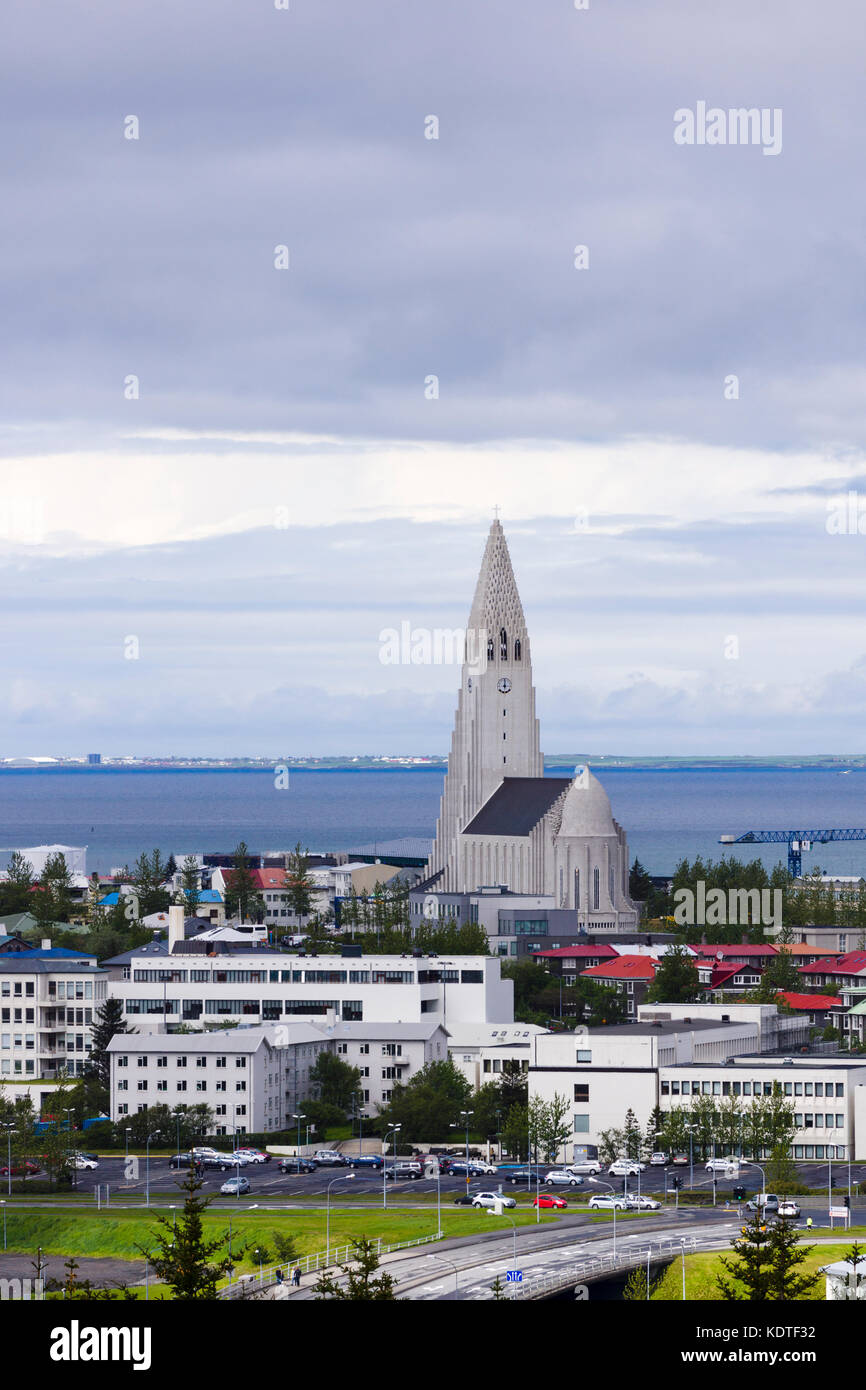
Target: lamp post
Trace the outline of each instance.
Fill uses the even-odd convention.
[[[4,1252],[7,1248],[6,1200],[1,1200],[0,1204],[3,1208],[3,1244]]]
[[[174,1110],[174,1116],[176,1124],[176,1144],[178,1163],[178,1168],[180,1168],[180,1120],[182,1113],[183,1113],[179,1107]]]
[[[458,1267],[452,1262],[439,1255],[432,1255],[427,1255],[431,1260],[444,1262],[450,1266],[454,1273],[455,1279],[455,1298],[457,1297],[458,1291]]]
[[[129,1136],[131,1132],[131,1128],[126,1126],[125,1133],[125,1161],[128,1162],[129,1152]]]
[[[464,1127],[465,1131],[465,1150],[466,1172],[466,1184],[467,1192],[470,1185],[469,1158],[469,1123],[470,1119],[474,1114],[473,1110],[466,1111],[462,1109],[459,1113],[463,1124],[455,1123],[450,1124],[449,1127],[457,1128]]]
[[[155,1138],[159,1137],[160,1131],[154,1131],[152,1134],[148,1135],[146,1143],[146,1206],[149,1207],[149,1150],[151,1141]]]
[[[296,1164],[296,1171],[300,1174],[301,1121],[306,1119],[305,1113],[293,1114],[292,1118],[296,1120],[298,1133],[297,1143]]]
[[[397,1145],[396,1136],[400,1131],[403,1126],[397,1125],[386,1130],[383,1141],[383,1151],[387,1142],[388,1135],[393,1133],[395,1137],[394,1150],[394,1162],[395,1182],[396,1180],[396,1149]],[[387,1208],[387,1157],[383,1152],[383,1209]]]
[[[505,1211],[497,1212],[488,1208],[486,1215],[494,1217],[498,1215],[503,1217],[511,1222],[513,1229],[513,1261],[515,1270],[517,1266],[516,1229],[516,1221],[508,1215]]]
[[[613,1214],[613,1255],[616,1256],[616,1213],[617,1209],[616,1204],[616,1192],[612,1185],[604,1182],[596,1178],[590,1178],[589,1181],[596,1185],[608,1188],[614,1198],[614,1203],[612,1208]]]
[[[692,1192],[694,1188],[693,1171],[693,1135],[695,1126],[687,1125],[686,1128],[689,1134],[689,1146],[690,1168],[690,1189]]]
[[[8,1184],[7,1195],[11,1197],[12,1189],[12,1173],[11,1150],[11,1137],[12,1133],[16,1132],[12,1123],[4,1123],[3,1127],[7,1129],[7,1176]]]
[[[330,1262],[330,1191],[332,1186],[336,1183],[342,1181],[354,1180],[357,1174],[353,1171],[345,1175],[341,1175],[334,1179],[328,1184],[327,1191],[326,1216],[326,1268]]]

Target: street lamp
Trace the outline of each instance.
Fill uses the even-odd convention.
[[[300,1151],[301,1143],[300,1139],[301,1127],[301,1121],[306,1119],[306,1115],[302,1113],[300,1114],[293,1114],[292,1118],[297,1121],[298,1136],[297,1141],[296,1164],[296,1171],[300,1174]]]
[[[400,1131],[402,1127],[400,1124],[387,1129],[383,1139],[383,1150],[385,1148],[389,1134],[393,1133],[395,1137],[394,1150],[394,1173],[396,1182],[396,1151],[397,1145],[396,1136]],[[383,1151],[383,1209],[387,1207],[387,1157]]]
[[[432,1255],[427,1255],[431,1260],[444,1262],[450,1266],[454,1273],[455,1279],[455,1298],[457,1297],[458,1291],[458,1267],[452,1262],[439,1255]]]
[[[327,1191],[326,1218],[327,1222],[326,1231],[326,1268],[330,1261],[330,1191],[332,1186],[336,1183],[342,1181],[354,1180],[357,1174],[353,1171],[345,1175],[341,1175],[334,1179],[328,1184]]]
[[[3,1208],[3,1244],[4,1252],[7,1248],[7,1236],[6,1213],[6,1200],[0,1200],[0,1204]]]
[[[160,1131],[154,1131],[152,1134],[148,1135],[146,1143],[146,1206],[149,1207],[149,1150],[151,1141],[160,1135]]]
[[[613,1255],[616,1256],[616,1214],[617,1208],[615,1199],[612,1207],[613,1215]],[[599,1179],[590,1177],[589,1181],[596,1185],[608,1188],[616,1200],[617,1193],[612,1185],[604,1182]]]
[[[11,1150],[11,1137],[12,1133],[17,1132],[12,1123],[4,1123],[2,1127],[6,1128],[7,1132],[7,1166],[8,1188],[8,1197],[12,1195],[12,1173]]]
[[[494,1217],[499,1215],[509,1220],[513,1228],[513,1265],[516,1270],[517,1267],[516,1230],[516,1221],[507,1214],[504,1210],[497,1213],[495,1210],[488,1208],[486,1215]]]
[[[474,1110],[461,1110],[459,1113],[463,1125],[456,1123],[449,1124],[449,1127],[456,1128],[461,1127],[465,1127],[465,1148],[466,1170],[466,1186],[468,1191],[470,1184],[469,1159],[469,1123],[470,1119],[474,1114]]]
[[[126,1126],[125,1133],[125,1160],[128,1164],[129,1148],[129,1136],[131,1132],[131,1128]]]

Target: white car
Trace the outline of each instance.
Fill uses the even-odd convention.
[[[636,1161],[628,1159],[617,1159],[610,1166],[608,1170],[609,1175],[618,1176],[622,1177],[636,1175],[643,1170],[645,1165]]]
[[[483,1192],[474,1195],[472,1199],[472,1206],[494,1209],[497,1203],[501,1203],[505,1208],[513,1208],[517,1205],[514,1198],[506,1195],[489,1192]]]
[[[553,1184],[568,1185],[575,1187],[583,1184],[583,1178],[570,1170],[562,1168],[553,1170],[548,1172],[544,1180],[544,1184]]]
[[[740,1161],[736,1158],[717,1158],[708,1160],[705,1166],[705,1171],[710,1172],[720,1172],[725,1173],[730,1169],[734,1173],[738,1171],[740,1166]]]
[[[661,1202],[644,1196],[629,1196],[625,1199],[628,1208],[638,1210],[657,1210],[661,1208]]]
[[[662,1152],[653,1152],[650,1157],[650,1166],[666,1166],[668,1162],[668,1158],[666,1154]]]
[[[496,1175],[498,1171],[495,1165],[479,1160],[470,1160],[470,1173],[477,1175]]]
[[[601,1167],[598,1161],[594,1160],[579,1161],[567,1166],[567,1171],[573,1174],[595,1176],[601,1173]]]
[[[256,1149],[241,1148],[235,1151],[235,1155],[248,1162],[258,1164],[265,1164],[268,1160],[268,1156],[263,1151]]]
[[[71,1160],[70,1165],[75,1171],[94,1170],[98,1167],[97,1161],[85,1158],[80,1155],[75,1155]]]
[[[626,1198],[607,1195],[594,1195],[589,1200],[588,1207],[592,1209],[611,1210],[625,1210],[627,1206]]]

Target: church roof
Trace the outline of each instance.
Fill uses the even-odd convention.
[[[527,836],[571,784],[568,778],[505,778],[498,788],[464,829],[462,834],[513,836]]]
[[[563,806],[562,820],[559,832],[561,837],[590,838],[606,837],[617,834],[608,797],[601,784],[586,765],[578,768]]]

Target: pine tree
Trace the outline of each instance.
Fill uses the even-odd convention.
[[[109,1109],[111,1067],[108,1049],[111,1039],[120,1034],[126,1034],[131,1031],[123,1015],[123,1001],[110,995],[96,1010],[95,1019],[92,1029],[92,1041],[91,1050],[86,1069],[87,1074],[97,1078],[105,1094],[105,1101],[100,1108],[105,1111]]]
[[[654,979],[647,990],[647,1001],[653,1003],[684,1003],[693,1002],[702,997],[702,991],[693,960],[683,946],[674,946],[661,959]]]
[[[352,1263],[340,1266],[346,1282],[342,1285],[333,1276],[325,1274],[320,1277],[315,1286],[317,1300],[334,1299],[346,1301],[396,1301],[395,1289],[398,1283],[387,1273],[379,1274],[377,1278],[372,1277],[379,1268],[379,1259],[371,1239],[364,1237],[350,1241],[354,1258]]]
[[[242,923],[252,920],[260,921],[263,914],[263,902],[248,863],[249,855],[246,843],[241,840],[233,853],[233,867],[226,891],[226,912],[228,916],[237,915]]]
[[[507,1301],[507,1296],[505,1292],[505,1288],[502,1283],[501,1278],[497,1275],[491,1287],[494,1301]]]
[[[852,1265],[852,1271],[847,1277],[843,1295],[837,1294],[837,1298],[842,1297],[848,1300],[860,1299],[859,1290],[866,1285],[866,1250],[855,1240],[851,1247],[843,1252],[842,1259]],[[863,1270],[858,1267],[864,1265]]]
[[[212,1197],[202,1198],[195,1194],[204,1185],[191,1170],[181,1187],[187,1192],[182,1213],[175,1226],[167,1217],[159,1216],[153,1236],[157,1249],[148,1251],[144,1246],[137,1247],[148,1259],[158,1278],[171,1288],[173,1297],[178,1300],[212,1300],[217,1298],[217,1283],[234,1262],[227,1254],[212,1263],[212,1256],[225,1247],[228,1232],[209,1242],[204,1239],[202,1216],[212,1201]]]
[[[287,859],[287,875],[286,884],[292,911],[297,919],[302,920],[310,915],[314,884],[308,873],[309,859],[299,840]]]
[[[181,902],[188,916],[195,917],[200,903],[200,871],[197,861],[194,856],[190,855],[184,859],[181,871]]]
[[[724,1301],[767,1301],[770,1273],[769,1232],[761,1213],[757,1212],[741,1234],[731,1242],[737,1258],[732,1261],[720,1256],[720,1263],[731,1279],[726,1279],[721,1275],[716,1276],[717,1287]]]
[[[785,1220],[776,1220],[770,1233],[770,1273],[767,1296],[768,1300],[790,1302],[808,1297],[819,1282],[819,1275],[797,1273],[799,1268],[816,1247],[802,1245],[793,1224]]]

